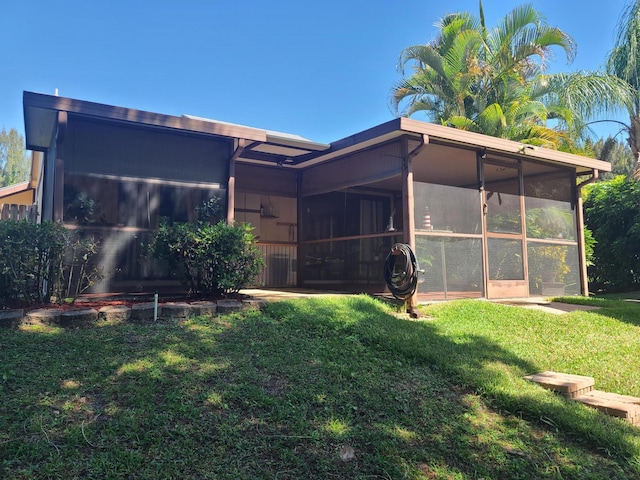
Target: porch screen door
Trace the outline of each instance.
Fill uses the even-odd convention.
[[[519,165],[503,163],[492,163],[485,161],[483,166],[484,182],[484,214],[486,242],[485,252],[488,270],[487,291],[487,298],[503,298],[526,297],[528,293],[524,258],[523,211]]]

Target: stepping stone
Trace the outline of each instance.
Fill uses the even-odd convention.
[[[191,302],[191,306],[193,314],[197,316],[201,315],[216,316],[217,306],[216,302],[201,301]]]
[[[98,316],[99,320],[111,323],[125,322],[130,319],[131,315],[131,309],[125,305],[112,305],[101,307],[98,311]]]
[[[572,399],[603,412],[611,416],[619,417],[632,424],[640,426],[640,398],[629,396],[616,394],[597,390],[593,390],[589,392]]]
[[[76,326],[84,326],[94,324],[98,319],[98,312],[94,309],[87,308],[89,309],[75,309],[62,312],[60,318],[60,323],[63,327]]]
[[[14,328],[18,326],[22,322],[24,315],[24,311],[21,309],[15,309],[13,310],[0,310],[0,327]]]
[[[574,398],[584,394],[593,390],[594,380],[592,377],[568,374],[550,371],[546,371],[538,374],[525,376],[524,378],[533,382],[537,383],[543,387],[556,392],[568,398]]]
[[[243,310],[243,304],[236,300],[218,300],[217,305],[217,312],[220,314],[226,314]]]
[[[130,317],[132,321],[145,321],[154,320],[154,302],[150,302],[146,303],[133,304],[131,308],[131,315]],[[158,318],[160,317],[162,310],[161,304],[158,304],[158,308],[157,312]]]
[[[60,323],[61,313],[58,309],[49,309],[43,308],[45,309],[39,309],[28,312],[21,323],[23,325],[46,325],[44,326],[56,325]]]
[[[184,319],[189,318],[192,313],[192,309],[190,304],[182,302],[168,302],[162,304],[162,312],[164,317],[169,318],[177,318]]]

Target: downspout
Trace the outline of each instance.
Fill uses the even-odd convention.
[[[403,227],[404,232],[403,239],[404,243],[410,245],[412,249],[415,249],[415,227],[414,204],[413,179],[412,159],[420,153],[429,142],[429,136],[425,134],[420,137],[420,143],[412,151],[408,152],[408,138],[404,136],[402,145],[403,161],[402,169],[403,175],[403,204],[404,208]]]
[[[231,225],[234,221],[235,199],[235,165],[236,161],[242,154],[246,145],[246,139],[238,139],[238,144],[233,153],[229,161],[229,174],[227,192],[227,224]]]
[[[420,140],[420,144],[411,151],[408,151],[408,138],[404,137],[402,142],[403,164],[402,168],[403,176],[402,190],[404,215],[403,220],[404,241],[415,253],[415,208],[413,184],[413,178],[412,159],[420,153],[429,142],[429,137],[424,133]],[[417,299],[418,293],[416,288],[416,292],[410,297],[406,303],[407,310],[411,317],[417,318],[418,314],[417,306],[419,301]]]
[[[593,169],[591,177],[580,183],[576,186],[577,198],[577,210],[578,230],[577,234],[580,266],[580,273],[581,293],[584,297],[589,295],[588,286],[588,280],[586,260],[586,252],[584,234],[583,204],[581,192],[582,188],[587,185],[594,182],[598,179],[599,175],[598,169]]]

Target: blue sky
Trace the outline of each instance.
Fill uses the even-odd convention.
[[[316,141],[328,143],[394,118],[388,104],[389,89],[400,77],[395,67],[399,53],[404,47],[430,41],[436,33],[435,22],[448,12],[460,11],[478,12],[478,0],[325,0],[320,2],[295,0],[180,0],[116,0],[102,1],[82,0],[2,0],[0,7],[0,39],[5,51],[0,66],[0,128],[16,128],[23,134],[22,90],[52,94],[57,87],[62,96],[174,115],[189,114],[301,135]],[[545,15],[550,25],[557,26],[573,36],[579,48],[576,60],[568,67],[562,52],[557,52],[552,71],[599,69],[614,42],[614,34],[625,0],[535,0],[528,2]],[[511,9],[527,1],[484,0],[486,21],[491,27]]]

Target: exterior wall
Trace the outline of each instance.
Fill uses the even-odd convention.
[[[228,174],[228,160],[230,153],[230,142],[218,141],[202,136],[193,136],[161,130],[127,126],[78,118],[71,115],[68,122],[67,140],[65,154],[65,173],[88,173],[108,176],[141,179],[155,179],[179,182],[214,184],[218,186],[226,185]]]
[[[418,288],[420,300],[477,297],[502,298],[522,296],[580,294],[578,235],[576,220],[575,174],[572,170],[555,167],[546,164],[498,157],[485,160],[471,152],[450,148],[446,151],[435,148],[416,160],[415,195],[416,253],[420,266],[427,272]],[[447,169],[441,168],[443,160],[449,165]]]
[[[297,238],[298,234],[297,221],[297,172],[280,168],[272,168],[240,163],[236,165],[236,198],[234,217],[236,221],[250,223],[253,227],[253,232],[258,238],[258,244],[266,266],[256,280],[256,286],[277,287],[293,287],[297,285]]]
[[[478,176],[478,161],[475,152],[429,145],[421,156],[413,160],[414,176],[414,216],[416,232],[416,255],[421,267],[425,272],[418,286],[418,295],[420,300],[433,299],[476,298],[485,296],[483,251],[484,247],[480,184]]]
[[[437,145],[428,145],[412,159],[415,250],[420,265],[425,271],[418,288],[419,300],[436,299],[578,294],[580,290],[574,170],[540,162],[504,157],[482,158],[475,150]],[[382,265],[393,243],[406,241],[402,223],[402,180],[397,173],[402,164],[399,142],[316,166],[302,172],[300,248],[300,286],[351,291],[382,291]],[[395,232],[387,232],[387,220],[393,210]]]
[[[359,292],[384,292],[383,268],[384,261],[393,244],[402,241],[403,212],[401,175],[403,162],[401,141],[395,141],[310,168],[301,174],[301,210],[299,220],[302,224],[300,230],[300,284],[307,287]]]
[[[422,299],[511,296],[513,282],[519,282],[519,295],[553,295],[581,293],[575,171],[532,160],[498,157],[484,160],[472,149],[427,144],[408,165],[410,148],[399,139],[301,170],[237,162],[234,220],[252,224],[267,266],[257,283],[266,286],[300,286],[356,291],[383,292],[382,265],[393,243],[408,240],[402,223],[415,223],[414,243],[418,260],[426,272],[418,291]],[[70,227],[78,226],[101,241],[100,263],[107,278],[95,291],[152,291],[163,285],[175,285],[169,271],[144,257],[143,246],[163,216],[176,221],[193,221],[195,206],[215,195],[224,211],[232,142],[179,132],[89,120],[64,114],[44,160],[40,188],[42,220],[64,220]],[[411,200],[403,199],[403,172],[410,167],[413,176]],[[513,220],[512,213],[519,215],[518,231],[502,231],[500,226]]]
[[[577,216],[576,187],[575,175],[570,171],[558,169],[540,173],[535,169],[535,165],[523,165],[524,180],[525,210],[527,242],[526,252],[528,269],[529,294],[546,296],[569,295],[581,294],[578,237],[583,234],[579,229]]]
[[[177,289],[178,284],[166,267],[146,256],[144,247],[163,216],[172,221],[189,221],[195,219],[195,208],[211,197],[218,197],[222,211],[226,211],[226,183],[228,179],[228,163],[231,152],[231,142],[155,129],[146,129],[83,119],[70,115],[65,137],[63,221],[71,228],[80,226],[83,232],[99,240],[100,248],[96,263],[102,266],[105,278],[102,283],[93,288],[93,292],[131,291],[150,292],[160,288]],[[57,156],[53,147],[49,152],[50,161]]]
[[[0,204],[9,204],[24,205],[28,206],[34,204],[34,191],[28,188],[27,190],[16,193],[10,195],[6,195],[2,196],[0,191]]]

